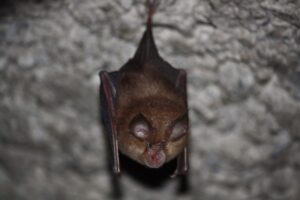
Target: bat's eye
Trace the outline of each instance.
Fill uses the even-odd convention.
[[[141,139],[145,139],[149,136],[150,132],[150,127],[148,122],[145,117],[141,114],[140,114],[133,118],[133,119],[130,124],[130,129],[133,135],[138,138]]]
[[[188,133],[188,118],[186,114],[176,120],[172,125],[171,129],[170,140],[176,140],[180,138],[186,134]]]
[[[149,130],[146,124],[142,123],[136,123],[134,126],[132,131],[135,136],[142,139],[148,138],[147,137],[149,134]]]
[[[171,140],[176,140],[180,138],[184,135],[187,134],[188,130],[188,127],[186,123],[182,122],[178,122],[173,126],[172,131],[170,137]]]

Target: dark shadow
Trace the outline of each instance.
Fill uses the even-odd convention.
[[[0,20],[8,16],[15,16],[13,15],[23,16],[22,10],[31,9],[29,8],[33,5],[39,5],[43,6],[40,8],[43,9],[45,13],[46,11],[47,13],[47,6],[60,1],[58,0],[28,0],[24,1],[16,0],[1,0],[0,3]],[[26,15],[26,17],[21,18],[21,19],[26,20],[28,16],[29,11]]]
[[[178,177],[179,181],[179,184],[177,189],[177,193],[180,195],[186,194],[190,192],[189,177],[188,173],[187,175],[181,176]]]
[[[154,169],[148,168],[136,162],[124,155],[120,154],[120,162],[122,173],[127,174],[133,178],[138,182],[146,186],[154,189],[159,187],[163,184],[170,179],[170,177],[174,171],[176,166],[176,161],[174,160],[164,165],[158,169]]]
[[[0,19],[1,19],[6,16],[15,13],[15,9],[16,5],[15,6],[15,1],[11,0],[1,0],[0,5]]]
[[[127,174],[133,178],[138,182],[141,184],[145,185],[147,187],[152,189],[156,189],[160,187],[166,182],[172,180],[171,176],[174,172],[177,164],[177,160],[175,159],[164,165],[160,168],[158,169],[154,169],[148,168],[140,164],[121,154],[120,155],[120,163],[123,174]],[[189,192],[189,186],[188,175],[183,175],[185,176],[179,176],[174,178],[178,180],[178,184],[177,193],[180,194],[185,194]]]

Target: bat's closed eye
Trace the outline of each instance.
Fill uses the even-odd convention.
[[[149,137],[150,133],[150,127],[149,123],[145,117],[141,114],[138,114],[137,116],[133,118],[130,124],[130,130],[133,135],[139,139],[143,140]]]
[[[176,140],[180,138],[184,135],[187,134],[188,131],[187,124],[181,122],[177,122],[174,126],[171,133],[170,138],[172,140]]]
[[[185,116],[181,117],[177,120],[173,124],[171,128],[170,140],[176,140],[180,138],[186,134],[187,134],[188,130],[188,125],[187,116],[183,115]]]

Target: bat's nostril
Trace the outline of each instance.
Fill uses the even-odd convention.
[[[163,151],[159,150],[149,149],[148,150],[145,156],[146,156],[145,158],[145,162],[146,166],[150,167],[151,168],[158,168],[164,164],[166,160],[166,155]]]

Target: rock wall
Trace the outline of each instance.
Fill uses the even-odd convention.
[[[4,0],[0,4],[0,200],[53,200],[146,199],[261,200],[298,200],[300,196],[300,39],[300,2],[291,0],[262,0],[258,1],[236,0],[209,0],[197,1],[163,0],[154,21],[156,42],[163,57],[173,65],[187,70],[189,78],[188,82],[191,129],[192,136],[190,154],[191,171],[188,179],[168,179],[168,170],[148,171],[125,159],[123,166],[128,168],[119,180],[111,177],[108,168],[107,150],[99,120],[98,95],[99,80],[98,75],[99,70],[116,70],[132,55],[144,29],[144,12],[143,1],[133,0],[34,0],[22,1]]]

